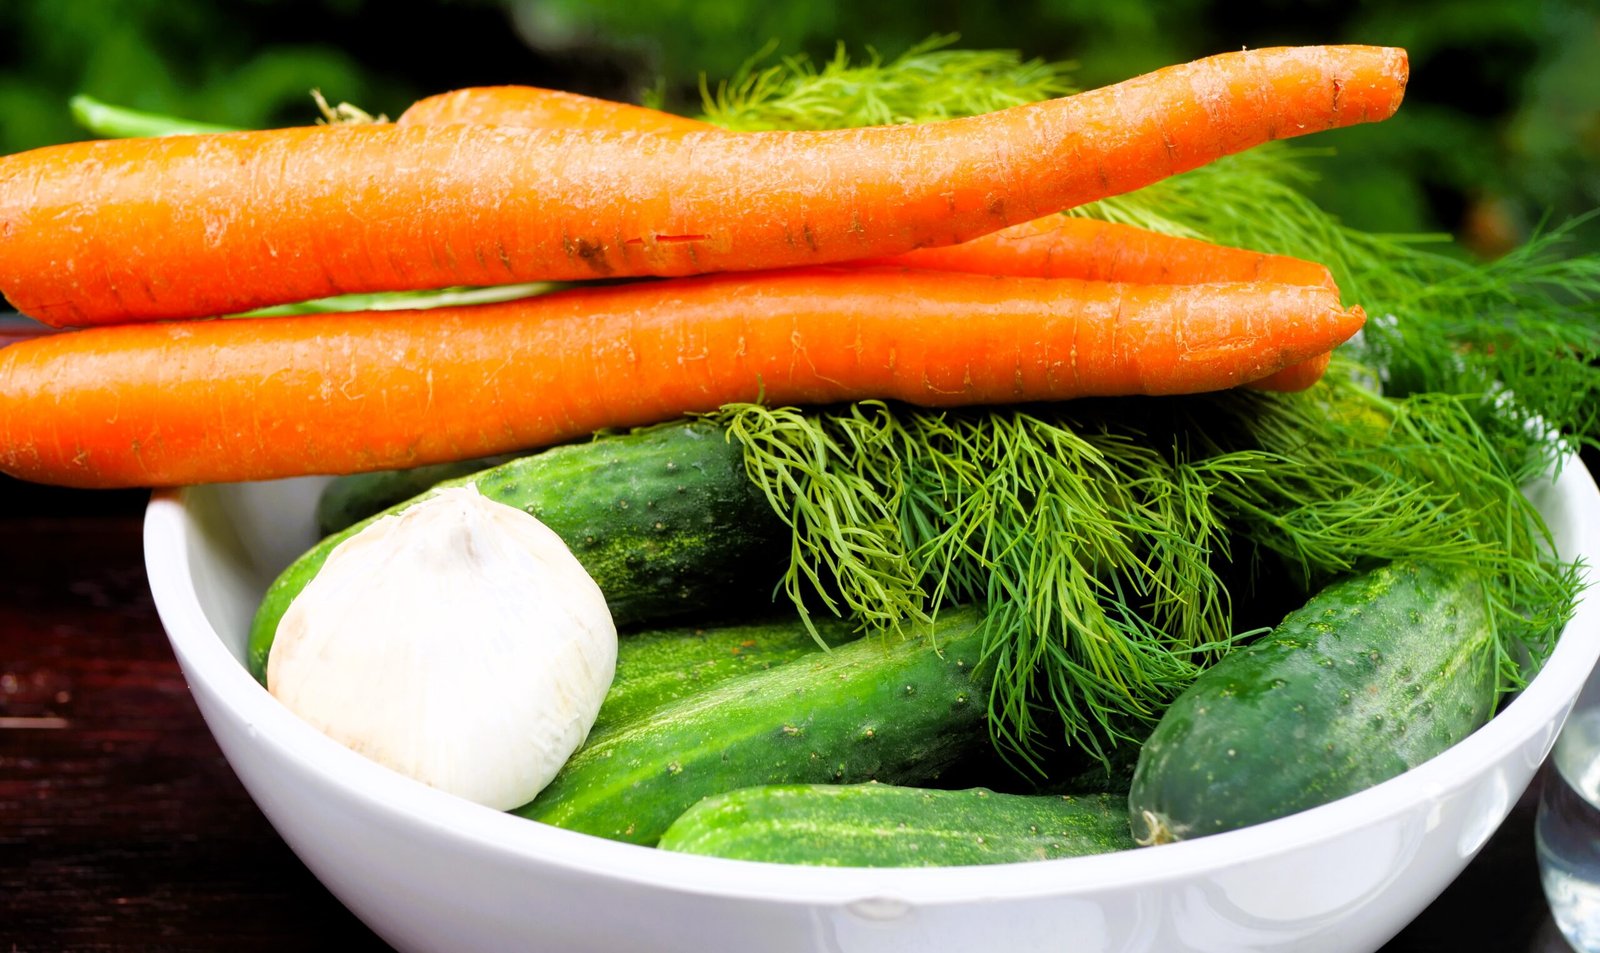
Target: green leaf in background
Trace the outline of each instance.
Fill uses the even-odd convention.
[[[259,45],[261,8],[254,4],[169,3],[162,0],[12,0],[0,5],[0,34],[13,37],[14,51],[0,62],[0,103],[7,121],[0,125],[0,151],[14,151],[82,137],[65,107],[70,94],[79,92],[135,109],[184,116],[199,122],[252,127],[311,121],[317,116],[308,92],[319,87],[342,99],[376,98],[376,90],[359,61],[333,46],[313,43]]]

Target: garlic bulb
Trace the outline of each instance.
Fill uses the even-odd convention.
[[[600,590],[559,537],[535,518],[516,508],[489,500],[470,485],[443,491],[398,513],[378,520],[337,546],[279,622],[267,668],[268,691],[302,718],[349,748],[420,781],[499,810],[530,802],[586,737],[614,674],[617,633]]]

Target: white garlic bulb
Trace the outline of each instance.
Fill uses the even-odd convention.
[[[346,746],[419,781],[500,810],[530,802],[586,737],[615,672],[616,630],[600,590],[556,533],[522,510],[487,499],[470,486],[445,490],[396,514],[381,518],[337,546],[281,619],[269,654],[268,691],[307,722]]]

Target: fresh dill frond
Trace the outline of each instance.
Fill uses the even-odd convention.
[[[1491,614],[1503,691],[1518,688],[1547,655],[1569,614],[1578,590],[1573,566],[1556,561],[1550,532],[1522,490],[1532,482],[1548,478],[1558,463],[1538,454],[1507,457],[1503,441],[1480,425],[1480,405],[1473,397],[1434,392],[1395,398],[1380,396],[1358,381],[1359,370],[1346,363],[1306,394],[1285,396],[1244,391],[1213,397],[1226,418],[1242,424],[1258,451],[1214,456],[1205,466],[1237,467],[1254,456],[1267,455],[1254,470],[1241,469],[1216,492],[1219,503],[1240,525],[1240,539],[1272,551],[1297,572],[1309,592],[1340,574],[1395,560],[1419,560],[1480,576],[1495,605]]]
[[[977,114],[1072,93],[1068,78],[1073,64],[1022,58],[1016,51],[950,49],[957,36],[943,35],[930,38],[889,61],[870,49],[864,61],[853,62],[841,43],[832,58],[819,67],[804,56],[787,57],[774,66],[758,67],[767,53],[758,54],[736,74],[713,89],[702,80],[704,119],[731,130],[826,129],[932,121]]]
[[[1240,625],[1231,585],[1287,585],[1304,596],[1338,575],[1392,560],[1424,560],[1482,576],[1493,593],[1502,684],[1511,689],[1546,652],[1574,598],[1571,570],[1551,561],[1549,535],[1520,488],[1535,473],[1536,461],[1506,461],[1475,419],[1473,401],[1439,393],[1392,399],[1366,389],[1346,361],[1323,384],[1301,395],[1235,392],[1179,398],[1085,401],[1042,406],[929,410],[870,401],[821,411],[733,404],[718,416],[744,450],[752,477],[791,522],[795,540],[784,588],[795,604],[849,612],[868,628],[889,628],[934,614],[944,605],[973,603],[985,607],[984,647],[996,675],[990,699],[990,730],[998,748],[1043,771],[1044,752],[1065,743],[1104,758],[1121,744],[1137,740],[1204,667],[1251,632]]]
[[[1225,527],[1206,506],[1207,489],[1192,472],[1179,477],[1176,462],[1128,435],[1011,409],[933,412],[868,401],[825,412],[743,405],[727,407],[718,417],[744,449],[750,475],[789,519],[796,539],[784,589],[803,608],[808,601],[867,609],[855,618],[877,628],[934,615],[941,605],[976,603],[986,606],[985,654],[998,673],[990,700],[991,728],[1000,747],[1032,761],[1041,739],[1039,705],[1060,713],[1070,739],[1099,754],[1132,737],[1231,640],[1226,592],[1211,562],[1228,547]]]
[[[743,404],[731,406],[718,416],[732,438],[743,446],[747,472],[792,531],[790,563],[782,586],[810,628],[810,604],[816,600],[825,612],[850,616],[871,627],[894,628],[907,621],[922,619],[926,599],[897,525],[897,497],[884,489],[894,486],[895,446],[901,442],[895,420],[878,404],[854,405],[845,414],[855,420],[871,419],[867,427],[823,427],[797,409]],[[875,437],[866,446],[851,437],[870,431]]]

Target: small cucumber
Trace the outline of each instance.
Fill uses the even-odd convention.
[[[683,810],[707,795],[759,784],[821,782],[851,783],[877,779],[889,783],[925,783],[949,766],[988,744],[986,706],[992,673],[981,664],[981,615],[968,609],[942,611],[936,624],[905,637],[869,635],[826,653],[818,652],[765,671],[743,675],[646,714],[577,751],[535,801],[515,811],[522,816],[606,838],[652,845]]]
[[[687,627],[631,633],[619,640],[615,676],[588,736],[589,744],[649,712],[688,697],[733,678],[767,669],[823,651],[821,646],[798,616],[755,623],[709,627]],[[860,636],[848,622],[831,619],[818,619],[813,621],[822,643],[832,648],[854,640]]]
[[[661,849],[735,859],[817,866],[860,867],[921,867],[996,864],[1092,855],[1134,848],[1123,798],[1108,793],[1078,796],[1002,794],[985,789],[936,790],[867,783],[850,785],[804,784],[744,788],[704,799],[685,811],[664,833],[657,846]]]
[[[1469,573],[1398,562],[1329,586],[1289,615],[1269,636],[1232,654],[1201,674],[1164,714],[1142,748],[1128,800],[1133,834],[1144,845],[1193,838],[1267,821],[1338,799],[1404,772],[1460,741],[1487,721],[1497,701],[1496,653],[1482,585]]]
[[[411,468],[344,475],[331,479],[319,496],[315,515],[319,533],[324,536],[334,534],[423,492],[446,480],[467,476],[508,462],[513,457],[499,456],[435,464]]]
[[[717,427],[707,422],[681,422],[546,450],[439,486],[474,484],[486,497],[521,508],[540,519],[561,537],[600,587],[618,627],[625,627],[769,598],[788,555],[788,530],[746,474],[742,451]],[[248,656],[251,673],[264,680],[267,657],[280,620],[294,598],[318,572],[332,548],[373,520],[398,511],[429,495],[425,493],[321,541],[282,572],[266,592],[251,625]]]

